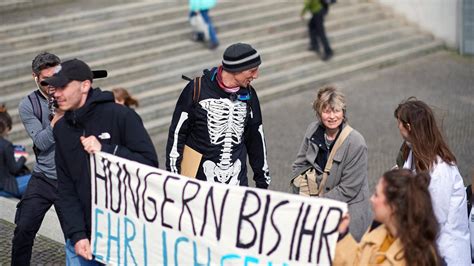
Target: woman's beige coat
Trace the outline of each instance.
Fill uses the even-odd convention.
[[[385,239],[388,232],[385,226],[382,225],[372,231],[365,234],[360,243],[357,243],[351,235],[349,234],[337,243],[335,258],[333,262],[333,266],[352,265],[391,265],[404,266],[406,263],[403,257],[403,248],[399,238],[398,237],[386,252],[379,252],[380,247]],[[376,264],[376,262],[379,257],[383,257],[386,259],[380,264]]]

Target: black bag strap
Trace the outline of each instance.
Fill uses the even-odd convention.
[[[193,97],[193,101],[195,104],[199,102],[200,95],[201,91],[201,77],[196,77],[194,80]]]
[[[190,78],[184,75],[182,75],[182,79],[189,81],[194,81],[193,96],[193,102],[194,104],[198,103],[200,97],[201,89],[201,77],[196,77],[193,79]]]
[[[39,120],[42,124],[42,110],[40,101],[39,97],[41,97],[38,95],[40,92],[36,90],[28,95],[28,98],[32,106],[33,112],[33,113]]]
[[[39,97],[41,97],[40,92],[37,90],[28,95],[28,98],[32,106],[33,112],[33,113],[37,118],[40,122],[42,125],[42,110],[40,101]],[[38,156],[40,152],[36,145],[33,145],[33,150],[35,155],[36,161],[38,160]]]

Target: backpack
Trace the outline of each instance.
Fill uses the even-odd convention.
[[[39,93],[41,93],[37,90],[28,95],[28,98],[31,104],[33,111],[33,113],[37,118],[40,122],[42,125],[42,110],[40,101],[39,96],[40,98]],[[36,146],[37,145],[33,145],[33,150],[35,155],[36,161],[40,151]]]
[[[32,106],[34,116],[35,115],[42,123],[42,112],[41,105],[39,97],[39,91],[37,90],[35,91],[34,91],[28,95],[28,98]]]

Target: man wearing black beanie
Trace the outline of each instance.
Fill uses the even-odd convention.
[[[254,79],[258,78],[261,61],[259,53],[249,44],[237,43],[231,45],[225,50],[221,66],[203,71],[203,75],[189,82],[182,92],[177,102],[170,127],[166,151],[166,166],[168,171],[194,177],[198,179],[234,185],[248,186],[247,171],[247,154],[253,171],[256,187],[266,189],[269,185],[271,180],[267,163],[265,141],[260,106],[256,92],[250,84]]]

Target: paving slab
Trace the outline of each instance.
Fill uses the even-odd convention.
[[[34,246],[31,261],[31,265],[65,265],[65,257],[64,244],[55,241],[45,237],[37,235]],[[0,219],[0,265],[11,265],[11,240],[13,236],[15,225],[3,219]]]

